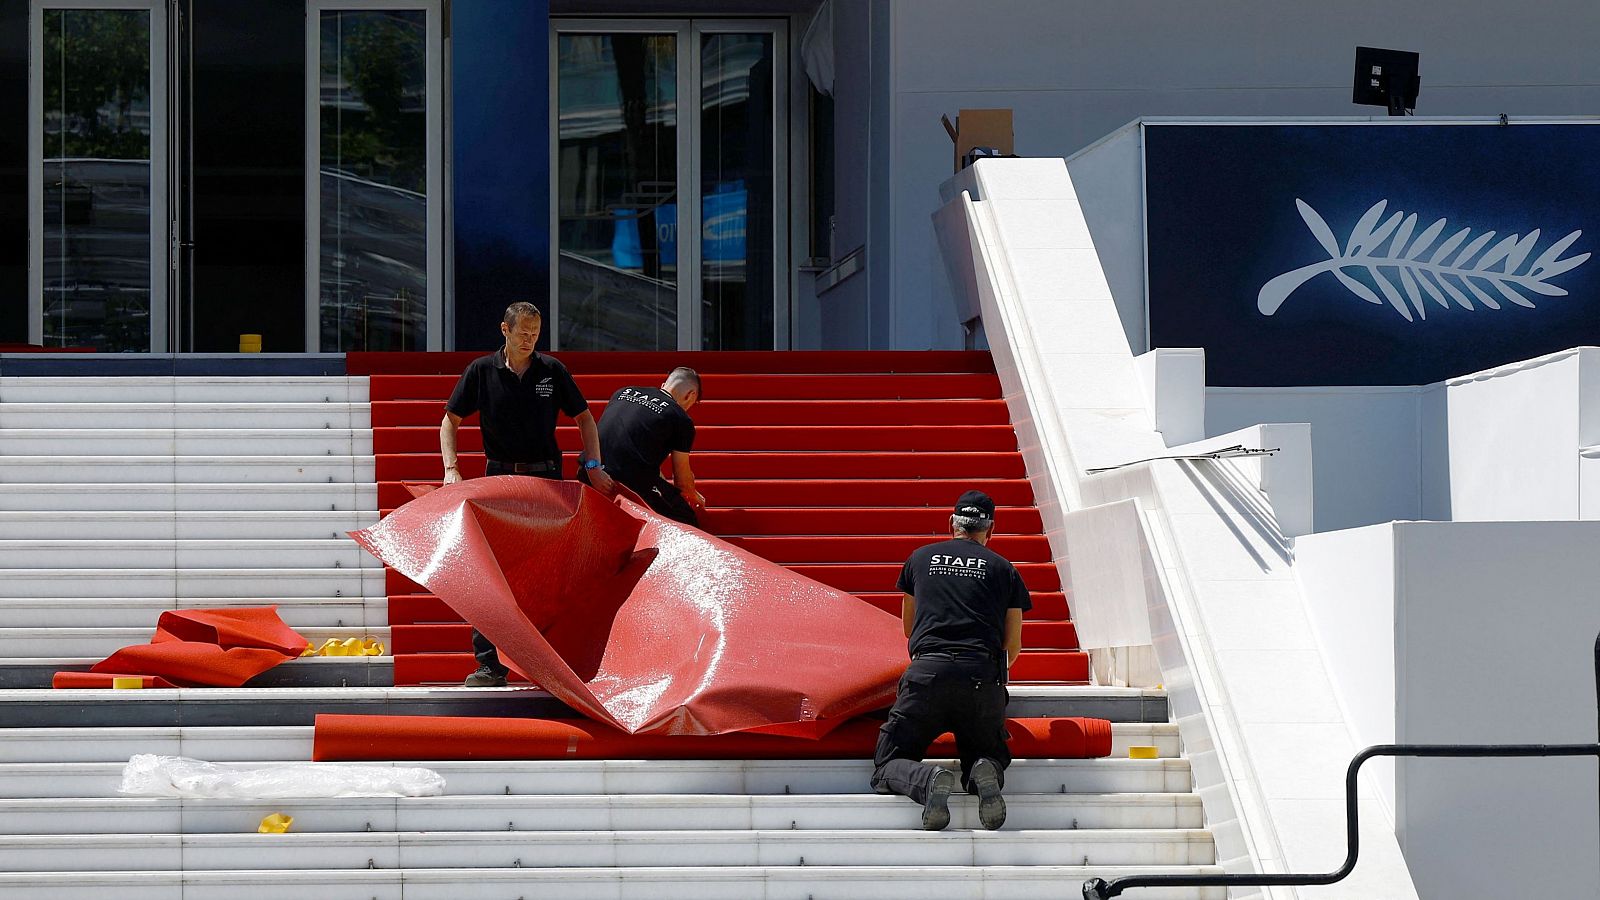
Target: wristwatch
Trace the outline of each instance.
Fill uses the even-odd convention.
[[[598,460],[590,458],[582,461],[582,467],[586,470],[592,470],[602,468],[602,463]]]

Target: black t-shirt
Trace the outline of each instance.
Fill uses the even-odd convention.
[[[558,410],[573,418],[588,410],[588,405],[564,365],[552,357],[536,352],[520,379],[507,365],[503,349],[473,361],[462,375],[446,405],[448,411],[462,418],[481,411],[480,422],[486,457],[500,462],[527,463],[559,460],[561,455],[555,435]]]
[[[1031,609],[1031,598],[1018,572],[1006,559],[984,546],[970,540],[952,539],[918,548],[904,565],[896,587],[915,598],[915,613],[909,647],[911,654],[934,651],[987,653],[1001,659],[1004,648],[1004,623],[1007,609]]]
[[[688,415],[667,391],[659,388],[623,387],[611,396],[599,423],[601,450],[607,472],[625,484],[647,484],[659,477],[661,466],[671,452],[691,452],[696,428]]]

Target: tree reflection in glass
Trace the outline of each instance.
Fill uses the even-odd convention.
[[[89,347],[106,352],[149,351],[151,339],[151,188],[150,13],[144,10],[88,9],[44,9],[41,65],[43,152],[43,334],[45,345]]]
[[[421,10],[322,11],[320,22],[320,271],[321,347],[324,351],[425,349],[427,336],[427,206],[426,13]]]

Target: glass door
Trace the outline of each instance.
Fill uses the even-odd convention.
[[[167,38],[166,4],[160,0],[34,0],[31,10],[30,137],[30,342],[56,347],[89,347],[101,352],[159,352],[167,350],[168,244],[171,226],[168,211],[166,48]]]
[[[573,350],[772,349],[779,306],[787,307],[787,230],[777,198],[787,189],[787,156],[777,123],[786,121],[786,45],[782,22],[557,20],[552,30],[552,136],[553,346]]]
[[[307,28],[307,173],[306,222],[314,229],[307,242],[307,350],[312,352],[438,350],[442,345],[442,143],[437,139],[442,89],[442,31],[439,0],[309,0]]]

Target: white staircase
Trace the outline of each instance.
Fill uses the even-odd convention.
[[[327,637],[388,636],[382,568],[345,537],[345,532],[377,521],[369,411],[364,377],[0,377],[0,655],[4,687],[40,687],[56,669],[85,667],[119,647],[147,641],[162,609],[278,605],[283,619],[317,644]]]
[[[1174,724],[1118,722],[1108,760],[1018,760],[1008,775],[1009,822],[997,833],[978,829],[972,799],[957,794],[948,831],[925,834],[915,804],[869,792],[867,761],[674,761],[418,762],[445,775],[445,797],[247,802],[129,798],[117,794],[122,765],[135,753],[176,754],[239,766],[309,760],[316,711],[548,714],[551,702],[541,691],[385,687],[381,673],[345,688],[351,670],[380,660],[298,659],[273,671],[296,671],[295,686],[124,692],[40,690],[54,670],[87,665],[123,645],[146,641],[164,608],[277,604],[285,620],[313,641],[363,634],[387,640],[383,571],[342,535],[377,518],[364,378],[0,378],[0,898],[204,900],[271,890],[301,899],[474,900],[533,898],[998,898],[1077,895],[1083,879],[1139,872],[1217,872],[1215,849]],[[1019,703],[1137,710],[1151,692],[1063,687],[1053,699],[1019,687]],[[295,817],[288,834],[256,834],[260,819],[278,811]],[[1141,897],[1221,898],[1219,891],[1179,890]],[[1159,759],[1127,759],[1133,745],[1157,746]]]

